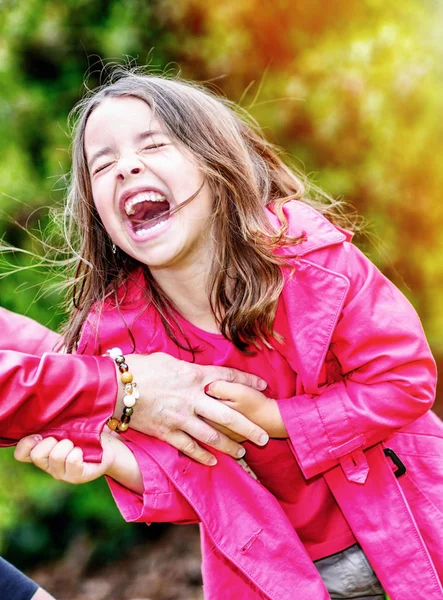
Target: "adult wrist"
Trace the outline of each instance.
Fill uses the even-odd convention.
[[[124,388],[120,384],[120,373],[117,366],[114,361],[112,361],[115,369],[115,376],[117,393],[115,403],[114,410],[112,416],[114,418],[118,418],[122,413],[124,406],[123,402],[124,392]]]
[[[122,408],[121,413],[117,412],[108,420],[107,424],[110,429],[119,433],[126,431],[129,427],[130,420],[134,411],[134,407],[140,395],[137,384],[134,380],[134,376],[130,370],[125,357],[120,349],[116,347],[107,351],[106,354],[114,361],[117,373],[117,376],[120,381],[119,390],[119,397],[121,392],[122,397],[120,402],[117,400],[114,412],[115,413],[117,408]],[[120,403],[120,407],[116,406]]]

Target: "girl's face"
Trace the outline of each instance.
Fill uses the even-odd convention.
[[[85,152],[90,175],[94,203],[106,230],[114,243],[126,253],[153,269],[175,268],[208,261],[207,241],[213,200],[208,186],[191,153],[168,136],[162,123],[156,118],[148,105],[140,99],[132,97],[107,98],[94,109],[87,122],[85,132]],[[201,187],[200,193],[187,205],[172,216],[166,212],[178,206],[195,193]]]

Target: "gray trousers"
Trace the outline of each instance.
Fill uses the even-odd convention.
[[[380,583],[362,549],[357,543],[343,551],[314,562],[330,594],[332,599],[373,600],[385,600],[384,592]]]

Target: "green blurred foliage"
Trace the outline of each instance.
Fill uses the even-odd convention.
[[[47,208],[63,202],[63,175],[70,167],[67,115],[82,93],[84,80],[91,89],[101,82],[102,60],[146,64],[207,83],[251,111],[273,142],[281,144],[313,181],[335,197],[342,197],[367,219],[366,235],[357,239],[382,269],[409,296],[419,312],[440,367],[443,361],[443,274],[442,249],[443,204],[439,192],[443,188],[442,113],[443,103],[443,41],[440,35],[443,5],[435,0],[338,0],[334,2],[287,0],[223,0],[214,4],[201,0],[0,0],[0,230],[8,242],[30,251],[44,251],[26,230],[38,236],[47,225]],[[2,482],[14,480],[14,486],[0,486],[0,529],[12,555],[32,549],[41,554],[40,540],[51,541],[50,521],[59,508],[70,531],[81,530],[95,518],[99,528],[109,524],[118,539],[125,529],[102,483],[73,489],[12,461],[10,453],[3,451],[0,472]],[[22,271],[1,280],[1,304],[56,328],[63,316],[62,297],[49,285],[61,275],[40,269],[28,270],[29,256],[18,254],[9,258]],[[24,540],[18,551],[13,539]],[[0,269],[12,270],[6,263]]]

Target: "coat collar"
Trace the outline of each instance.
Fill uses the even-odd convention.
[[[297,257],[302,257],[313,251],[332,245],[352,240],[352,233],[338,227],[330,222],[327,218],[312,207],[300,201],[293,200],[286,203],[282,209],[288,221],[288,235],[295,237],[303,237],[302,241],[295,247],[295,253]],[[272,225],[278,229],[281,225],[277,217],[270,209],[266,209],[267,213]],[[284,255],[294,255],[294,245],[281,249],[280,253]]]
[[[283,208],[289,224],[288,234],[295,237],[304,236],[299,245],[283,247],[280,251],[280,255],[288,257],[288,266],[285,270],[285,284],[282,295],[283,303],[281,309],[286,311],[287,330],[282,333],[285,339],[281,349],[300,378],[305,393],[318,394],[320,375],[331,341],[332,335],[340,316],[350,285],[349,279],[344,275],[326,268],[318,262],[311,260],[309,255],[317,250],[339,245],[352,239],[352,234],[335,226],[317,211],[308,205],[298,201],[290,201]],[[270,222],[279,227],[278,218],[269,211]]]
[[[287,331],[283,333],[284,341],[281,348],[287,359],[299,377],[304,390],[308,394],[319,394],[320,375],[331,342],[332,336],[340,316],[350,285],[349,279],[343,275],[329,270],[305,259],[295,261],[295,268],[288,271],[282,295],[283,307],[286,313]]]

